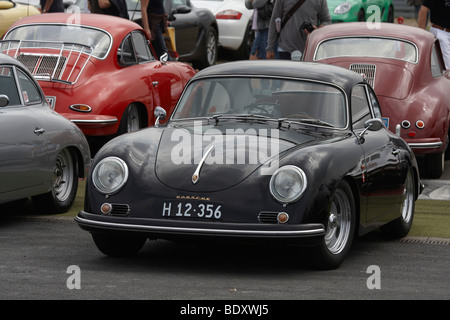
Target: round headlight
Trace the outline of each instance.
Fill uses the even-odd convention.
[[[273,197],[278,201],[282,203],[291,203],[297,201],[303,193],[307,185],[307,181],[305,173],[299,168],[295,166],[289,165],[279,168],[272,176],[270,182],[270,191]]]
[[[126,182],[128,178],[128,168],[125,162],[119,158],[115,157],[107,157],[99,162],[96,166],[93,171],[92,178],[94,185],[99,192],[106,194],[112,194],[120,190]]]
[[[337,14],[342,14],[346,13],[351,9],[351,5],[347,2],[345,2],[339,5],[334,9],[334,13]]]

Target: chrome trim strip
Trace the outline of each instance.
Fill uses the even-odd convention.
[[[433,142],[429,143],[408,143],[408,145],[412,148],[423,148],[421,149],[428,148],[440,148],[442,146],[442,142]]]
[[[69,120],[74,123],[91,123],[95,124],[102,123],[106,123],[110,124],[111,123],[117,123],[118,121],[117,119],[107,120],[88,120],[74,119]]]
[[[200,171],[206,159],[211,152],[214,148],[214,146],[211,146],[205,153],[199,163],[195,171],[192,176],[192,183],[195,184],[199,181],[200,175]]]
[[[288,230],[284,231],[256,230],[247,230],[225,229],[188,228],[175,227],[155,226],[115,223],[98,221],[85,219],[78,216],[75,216],[75,221],[83,225],[115,229],[120,228],[127,230],[134,229],[137,231],[169,232],[197,233],[198,234],[211,234],[237,236],[278,236],[282,237],[293,236],[320,236],[325,234],[325,227],[306,230]],[[304,226],[308,226],[308,224],[304,224]]]

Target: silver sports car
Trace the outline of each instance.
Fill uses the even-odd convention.
[[[91,161],[89,147],[84,135],[77,126],[51,109],[40,87],[26,68],[18,61],[6,55],[0,53],[0,204],[24,198],[32,197],[34,204],[39,208],[44,208],[46,213],[59,213],[68,211],[71,207],[76,196],[79,178],[86,177]]]

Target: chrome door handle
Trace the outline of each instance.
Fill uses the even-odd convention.
[[[394,155],[398,155],[400,152],[400,150],[393,150],[392,153]]]
[[[43,134],[45,131],[45,129],[41,128],[36,128],[34,131],[35,134],[38,135]]]

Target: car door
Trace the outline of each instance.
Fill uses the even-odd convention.
[[[169,19],[170,23],[176,30],[175,36],[177,53],[181,56],[186,55],[194,51],[199,44],[197,43],[200,26],[199,20],[189,0],[165,0],[166,11],[169,13]]]
[[[43,183],[44,176],[43,163],[45,159],[45,128],[42,128],[39,113],[42,109],[43,97],[33,81],[24,71],[12,66],[0,66],[0,94],[8,96],[9,102],[6,106],[0,107],[0,203],[29,196],[31,189],[38,189]]]
[[[148,39],[142,31],[134,31],[125,37],[120,47],[119,59],[119,63],[127,67],[122,71],[127,74],[133,74],[133,76],[140,79],[139,85],[142,86],[141,94],[145,92],[150,92],[146,95],[152,97],[152,107],[160,106],[166,110],[169,115],[171,113],[183,89],[181,77],[175,65],[169,62],[166,63],[155,60],[148,43]],[[149,118],[153,117],[153,112],[150,112]],[[153,118],[150,125],[154,122]]]
[[[365,130],[365,124],[368,119],[377,118],[381,119],[381,112],[375,95],[371,89],[366,85],[361,84],[354,87],[352,93],[351,101],[352,113],[352,123],[354,132],[359,138],[359,142],[364,154],[364,163],[362,164],[363,174],[363,183],[367,197],[366,217],[361,218],[367,223],[377,220],[382,220],[387,219],[393,215],[398,215],[403,189],[404,177],[406,173],[400,162],[400,152],[396,149],[395,145],[384,127],[380,130]]]

